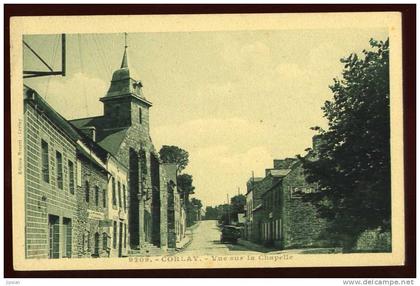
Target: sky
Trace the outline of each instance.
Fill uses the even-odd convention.
[[[188,151],[190,162],[185,172],[192,174],[196,189],[195,196],[206,206],[226,203],[227,199],[239,193],[245,194],[247,181],[254,171],[255,177],[264,176],[265,168],[272,168],[274,160],[306,153],[305,149],[311,146],[312,126],[327,127],[321,108],[325,101],[333,98],[329,86],[335,77],[339,77],[343,68],[339,59],[354,52],[359,53],[364,49],[369,49],[369,38],[384,40],[388,34],[386,29],[332,29],[325,30],[270,30],[248,31],[133,33],[128,34],[128,55],[129,67],[135,78],[142,81],[144,96],[153,103],[150,113],[150,130],[153,142],[158,151],[162,145],[175,145]],[[26,79],[24,83],[37,90],[66,119],[102,115],[103,107],[99,99],[105,95],[109,86],[113,71],[119,68],[124,50],[124,34],[73,34],[67,36],[67,75]],[[23,39],[57,70],[61,69],[61,51],[59,35],[30,35]],[[24,70],[45,69],[28,49],[24,49]]]

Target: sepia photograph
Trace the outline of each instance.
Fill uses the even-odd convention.
[[[13,257],[15,270],[131,269],[344,266],[387,266],[404,264],[404,200],[401,14],[392,12],[375,13],[330,13],[282,14],[16,17],[11,19],[12,126]]]

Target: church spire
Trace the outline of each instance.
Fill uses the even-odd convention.
[[[121,68],[128,68],[128,61],[127,50],[128,46],[127,41],[127,33],[124,33],[125,39],[125,47],[122,61],[121,66]]]

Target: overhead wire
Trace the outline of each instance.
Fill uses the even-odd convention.
[[[80,66],[81,74],[84,75],[84,67],[82,51],[81,44],[81,34],[78,34],[78,48],[79,52]],[[85,84],[82,80],[82,89],[83,97],[85,102],[85,106],[86,118],[89,114],[89,111],[88,106],[86,93]]]
[[[54,45],[52,57],[51,64],[53,67],[54,65],[57,53],[58,43],[60,42],[59,39],[60,36],[59,35],[55,35],[54,39],[55,43]],[[45,90],[45,99],[46,101],[48,96],[50,83],[51,78],[51,76],[47,78]]]

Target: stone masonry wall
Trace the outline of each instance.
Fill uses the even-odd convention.
[[[303,202],[301,198],[293,196],[291,192],[292,188],[297,187],[310,187],[315,188],[316,186],[312,185],[308,185],[303,174],[303,167],[299,164],[293,168],[291,172],[287,176],[283,178],[283,231],[284,236],[283,238],[284,248],[306,247],[319,246],[322,242],[320,236],[325,229],[327,222],[319,217],[315,208],[310,202]]]
[[[78,210],[77,221],[79,226],[77,233],[77,249],[78,257],[95,257],[95,234],[99,233],[99,257],[108,257],[110,249],[109,250],[111,234],[110,234],[109,227],[104,227],[101,222],[105,221],[107,216],[109,203],[107,197],[107,175],[92,163],[82,156],[79,156],[79,166],[81,166],[81,180],[77,185],[77,202]],[[86,200],[87,183],[89,187],[89,201]],[[98,201],[96,205],[96,186],[98,189]],[[105,233],[108,238],[104,239],[104,233]],[[105,197],[103,191],[103,190],[105,190]]]
[[[63,248],[63,218],[67,218],[72,220],[72,231],[74,234],[76,211],[76,194],[70,192],[69,187],[68,160],[76,166],[76,155],[75,146],[69,138],[52,122],[38,111],[31,105],[25,102],[25,142],[24,146],[25,174],[25,240],[26,258],[48,258],[49,254],[49,238],[48,215],[54,215],[59,217],[60,227],[60,257],[64,257]],[[48,143],[49,165],[49,184],[42,179],[41,147],[41,139]],[[56,150],[62,154],[63,170],[63,189],[57,188],[56,165]],[[76,239],[72,239],[72,257],[75,253],[76,245]]]

